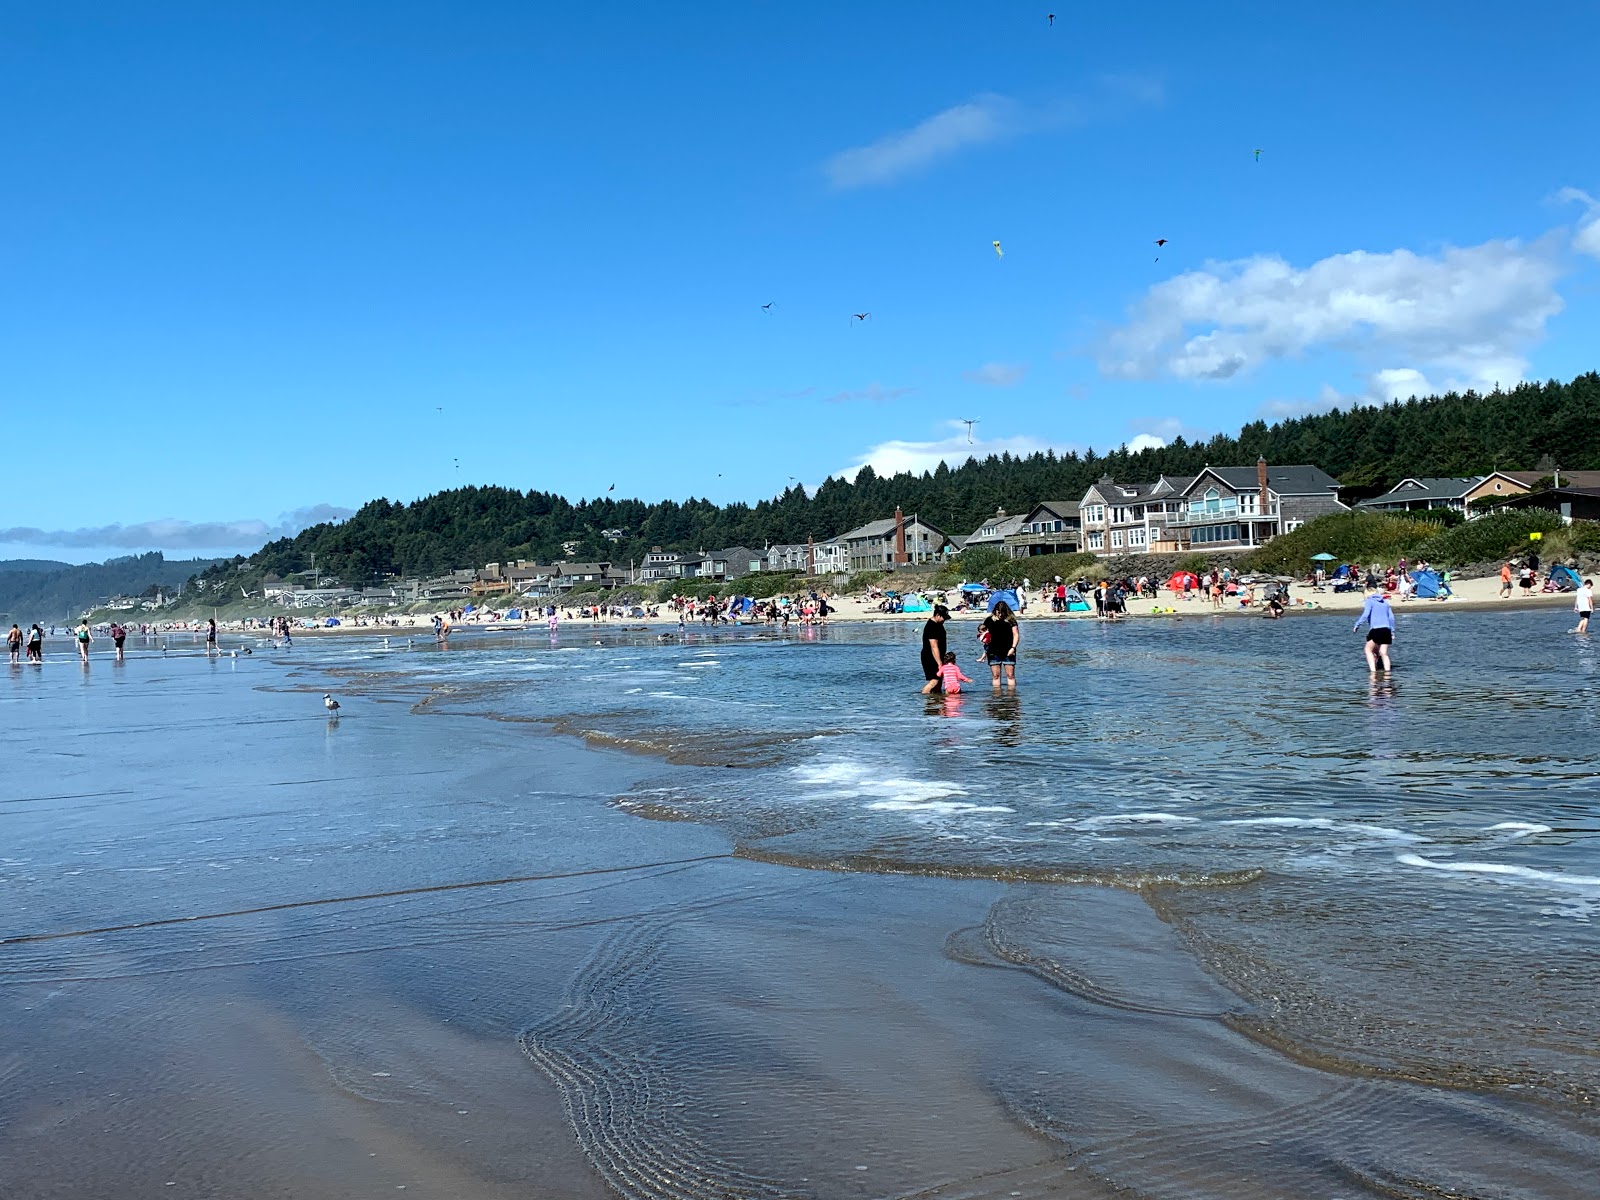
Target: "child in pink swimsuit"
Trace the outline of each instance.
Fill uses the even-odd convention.
[[[922,690],[925,695],[940,689],[947,695],[960,694],[960,684],[973,682],[970,678],[964,675],[957,666],[955,653],[947,651],[934,679],[930,680]]]

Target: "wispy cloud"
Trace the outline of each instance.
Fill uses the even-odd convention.
[[[845,189],[886,184],[966,149],[1014,135],[1021,125],[1021,108],[1013,101],[998,94],[985,94],[932,115],[911,128],[892,133],[873,142],[837,153],[824,164],[824,170],[835,188]]]
[[[277,523],[256,519],[197,522],[169,518],[138,523],[50,530],[28,527],[0,528],[0,544],[7,544],[82,549],[153,550],[194,551],[205,550],[233,552],[258,549],[263,543],[295,534],[311,525],[340,520],[353,514],[353,510],[323,503],[280,515]]]
[[[954,468],[973,458],[981,459],[1006,453],[1016,456],[1025,456],[1053,449],[1059,452],[1077,448],[1053,444],[1046,440],[1026,435],[988,439],[978,438],[969,444],[964,421],[951,421],[944,426],[950,430],[950,436],[928,441],[891,440],[880,443],[860,454],[852,464],[835,474],[851,480],[865,466],[870,465],[879,475],[891,475],[903,472],[921,473],[934,470],[942,462]]]
[[[1027,372],[1027,365],[990,362],[974,370],[962,371],[962,377],[969,382],[996,387],[1011,387],[1021,382]]]
[[[1562,203],[1580,203],[1584,208],[1584,214],[1579,220],[1573,239],[1573,248],[1579,252],[1600,259],[1600,203],[1591,194],[1576,188],[1567,187],[1560,190],[1555,198]]]
[[[1128,422],[1128,427],[1136,433],[1126,444],[1128,449],[1135,452],[1145,449],[1158,449],[1166,446],[1176,439],[1181,437],[1188,441],[1203,441],[1209,436],[1207,432],[1187,424],[1182,419],[1175,417],[1138,418]]]
[[[913,393],[916,389],[909,387],[887,388],[876,382],[871,382],[864,388],[857,390],[844,390],[825,397],[824,403],[841,404],[862,402],[875,403],[886,403]]]
[[[1129,378],[1150,378],[1164,374],[1190,380],[1219,380],[1246,374],[1266,364],[1325,350],[1349,354],[1370,361],[1369,392],[1374,396],[1428,383],[1432,372],[1447,386],[1491,387],[1520,381],[1528,365],[1525,354],[1564,305],[1555,285],[1562,272],[1560,238],[1553,235],[1526,245],[1514,240],[1498,240],[1428,255],[1407,251],[1339,253],[1300,269],[1273,255],[1208,265],[1151,287],[1123,325],[1104,339],[1099,356],[1103,373]]]

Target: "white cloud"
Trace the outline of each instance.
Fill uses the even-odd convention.
[[[886,184],[967,148],[1011,136],[1019,127],[1019,107],[1005,96],[985,94],[935,114],[912,127],[886,136],[868,144],[840,152],[826,162],[823,168],[834,186],[843,189]]]
[[[1579,220],[1573,239],[1573,248],[1579,252],[1600,259],[1600,202],[1588,193],[1571,187],[1560,190],[1556,198],[1563,203],[1577,202],[1584,206],[1585,212]]]
[[[1162,449],[1168,444],[1163,438],[1152,434],[1142,433],[1137,435],[1126,443],[1126,448],[1131,452],[1135,453],[1148,449]]]
[[[891,475],[903,472],[919,473],[935,470],[941,461],[954,468],[973,458],[981,459],[1006,453],[1016,456],[1025,456],[1054,449],[1060,454],[1071,447],[1055,446],[1044,440],[1024,435],[986,440],[980,437],[969,444],[965,421],[953,421],[945,423],[952,433],[946,438],[929,441],[892,440],[875,445],[863,453],[848,467],[834,474],[852,480],[862,467],[869,465],[880,475]]]
[[[1027,365],[990,362],[974,370],[963,371],[962,375],[965,380],[987,386],[1002,387],[1010,387],[1020,383],[1026,373]]]
[[[1271,362],[1329,349],[1378,361],[1369,382],[1372,395],[1403,390],[1437,372],[1443,385],[1485,388],[1519,382],[1528,365],[1523,353],[1542,337],[1546,322],[1564,307],[1554,285],[1562,272],[1556,238],[1548,237],[1529,245],[1505,239],[1424,256],[1405,250],[1381,253],[1354,252],[1331,256],[1299,270],[1275,255],[1209,265],[1154,286],[1102,345],[1101,371],[1129,379],[1166,374],[1185,379],[1225,379]]]
[[[856,390],[843,390],[826,397],[824,402],[836,404],[858,402],[885,403],[914,392],[915,388],[905,387],[886,388],[876,382],[871,382],[864,388]]]
[[[1128,443],[1130,449],[1157,448],[1164,446],[1181,437],[1189,441],[1204,441],[1210,436],[1208,432],[1187,424],[1180,418],[1172,417],[1140,418],[1128,421],[1128,427],[1140,436]]]
[[[47,530],[29,527],[0,528],[0,544],[54,547],[69,549],[254,551],[266,542],[293,535],[313,524],[339,520],[352,515],[354,510],[321,504],[281,514],[276,524],[258,519],[204,522],[164,519],[125,525],[120,524],[64,530]]]

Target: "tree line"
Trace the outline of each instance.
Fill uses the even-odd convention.
[[[1276,464],[1306,463],[1319,466],[1347,486],[1369,495],[1410,475],[1461,476],[1501,469],[1600,469],[1600,373],[1591,372],[1568,382],[1529,383],[1483,395],[1471,391],[1248,424],[1235,435],[1192,441],[1179,438],[1163,448],[1020,456],[1004,454],[918,474],[883,476],[865,466],[854,479],[829,478],[812,493],[798,485],[757,504],[598,498],[574,502],[546,491],[474,486],[451,489],[408,503],[375,499],[343,522],[317,525],[203,573],[210,580],[245,568],[253,575],[286,575],[313,567],[352,585],[391,575],[422,576],[514,559],[638,562],[652,548],[681,551],[823,540],[903,508],[953,535],[968,535],[999,508],[1020,514],[1040,500],[1075,501],[1103,475],[1129,481],[1195,474],[1208,465],[1250,465],[1260,456]]]

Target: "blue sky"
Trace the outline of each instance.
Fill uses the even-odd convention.
[[[1593,152],[1600,102],[1591,82],[1600,6],[1551,2],[1529,17],[1495,4],[772,4],[273,3],[12,5],[0,47],[7,185],[0,193],[0,414],[11,437],[0,488],[0,557],[95,558],[152,547],[179,554],[252,549],[267,536],[380,495],[405,500],[459,483],[493,483],[569,494],[753,500],[869,462],[889,470],[966,457],[963,418],[978,418],[976,450],[1078,448],[1233,429],[1246,420],[1433,389],[1572,375],[1593,368],[1600,293],[1600,157]]]

